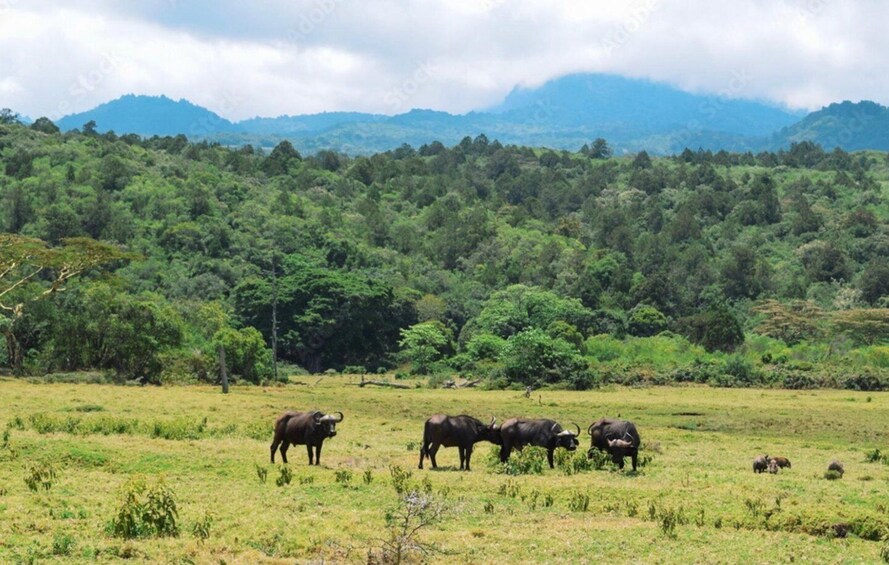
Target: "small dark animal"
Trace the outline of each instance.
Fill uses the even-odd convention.
[[[774,459],[770,459],[768,464],[767,471],[771,474],[777,474],[779,470],[779,467],[776,460]]]
[[[506,463],[513,448],[520,451],[527,445],[542,447],[547,449],[547,457],[550,468],[554,468],[553,454],[556,447],[562,447],[570,451],[576,450],[579,445],[578,436],[581,429],[575,424],[577,433],[565,430],[555,421],[547,419],[535,419],[513,418],[504,422],[500,430],[502,441],[500,456],[501,462]]]
[[[624,469],[624,459],[627,455],[631,458],[633,470],[637,469],[638,450],[641,443],[641,439],[634,423],[629,421],[602,418],[589,426],[588,433],[591,437],[591,446],[587,456],[592,458],[592,450],[597,449],[608,452],[612,456],[612,460],[620,469]]]
[[[761,473],[767,470],[769,463],[770,459],[768,455],[760,455],[755,458],[753,462],[753,471],[756,473]]]
[[[828,466],[828,471],[835,471],[841,475],[839,476],[844,476],[844,467],[842,463],[834,459]]]
[[[425,422],[423,438],[420,451],[419,469],[423,469],[424,458],[428,457],[431,461],[433,469],[437,468],[436,455],[439,447],[458,447],[460,459],[460,469],[470,470],[470,461],[474,444],[480,441],[487,441],[497,444],[501,444],[500,427],[495,425],[496,419],[492,417],[491,424],[487,425],[471,416],[463,415],[453,417],[439,414],[431,417]]]
[[[775,457],[770,459],[774,460],[779,468],[791,468],[791,462],[787,458],[778,456],[780,457]]]
[[[271,454],[271,462],[274,463],[275,453],[280,444],[280,451],[283,462],[287,463],[286,453],[290,445],[306,445],[310,464],[320,465],[320,454],[324,439],[336,436],[336,424],[343,421],[343,412],[334,412],[339,416],[327,415],[319,411],[299,412],[287,411],[276,420],[274,432],[274,438],[270,448]],[[313,446],[315,449],[313,459]]]

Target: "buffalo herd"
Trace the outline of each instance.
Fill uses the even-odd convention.
[[[472,452],[476,443],[486,441],[500,446],[500,462],[507,462],[513,449],[521,451],[527,445],[545,448],[549,467],[554,469],[554,450],[559,447],[575,452],[579,446],[580,427],[574,423],[575,431],[564,429],[557,421],[546,419],[510,418],[498,426],[494,417],[488,424],[468,415],[450,416],[436,413],[425,422],[419,457],[419,468],[423,469],[424,460],[428,458],[433,468],[437,467],[436,455],[440,447],[458,447],[461,469],[469,471]],[[317,410],[304,412],[286,411],[275,421],[273,442],[270,447],[270,462],[274,463],[276,451],[280,450],[282,461],[287,464],[287,451],[291,445],[306,445],[310,464],[319,465],[323,441],[336,435],[336,424],[344,420],[342,412],[327,414]],[[634,472],[637,467],[637,458],[641,439],[635,425],[628,421],[603,418],[588,426],[591,443],[588,455],[592,459],[594,448],[610,454],[613,462],[623,469],[625,457],[630,457]]]

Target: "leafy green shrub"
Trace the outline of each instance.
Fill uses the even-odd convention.
[[[548,464],[545,449],[538,447],[526,447],[522,450],[513,450],[507,462],[503,463],[500,462],[500,448],[494,445],[489,452],[487,458],[488,467],[501,474],[513,475],[542,474],[545,468]]]
[[[413,325],[409,328],[401,330],[401,339],[399,344],[402,348],[402,356],[412,364],[412,373],[424,375],[429,373],[433,364],[442,359],[445,354],[450,351],[453,337],[451,330],[440,321],[428,321]]]
[[[59,556],[69,556],[75,544],[75,539],[70,534],[64,533],[66,534],[56,534],[53,539],[52,546],[52,554]]]
[[[342,469],[335,472],[335,482],[343,485],[344,486],[348,486],[351,482],[353,475],[351,471],[347,469]]]
[[[195,522],[192,528],[192,533],[194,537],[201,541],[207,540],[210,536],[210,532],[213,520],[211,515],[205,511],[201,518]]]
[[[555,339],[538,329],[532,328],[523,331],[509,338],[501,354],[504,374],[510,383],[535,386],[564,382],[588,388],[593,382],[586,359],[580,355],[575,347],[561,339]]]
[[[143,478],[136,477],[123,486],[121,501],[117,514],[109,525],[110,532],[115,536],[130,539],[142,537],[175,537],[179,535],[178,512],[174,494],[161,479],[151,486],[147,486]]]
[[[631,335],[639,337],[648,337],[653,336],[667,329],[668,323],[666,316],[653,306],[641,304],[635,307],[629,312],[628,321],[628,330]]]
[[[261,484],[265,484],[267,480],[268,470],[267,468],[258,464],[254,463],[254,464],[258,479]]]
[[[364,472],[362,477],[363,479],[364,484],[368,485],[372,484],[373,480],[373,473],[371,469],[366,469]]]
[[[555,451],[554,462],[557,468],[561,469],[566,475],[571,475],[595,469],[601,469],[596,459],[588,457],[586,453],[580,450],[572,451],[561,449]],[[598,450],[595,450],[598,454]]]
[[[863,372],[845,376],[840,379],[840,386],[845,389],[863,391],[883,391],[889,389],[889,379],[881,375]]]
[[[271,351],[266,345],[263,336],[256,328],[248,327],[238,330],[231,328],[224,328],[218,331],[213,337],[214,350],[220,346],[224,347],[226,365],[230,375],[235,380],[239,378],[254,384],[261,384],[273,377]]]
[[[589,509],[590,498],[588,494],[577,491],[573,491],[569,497],[568,504],[569,509],[575,512],[585,512]]]
[[[392,485],[397,494],[402,495],[408,490],[410,479],[413,473],[405,470],[399,466],[394,465],[389,467]]]
[[[835,470],[827,470],[824,474],[824,478],[827,480],[835,480],[842,479],[843,475],[839,472]]]
[[[506,340],[499,336],[490,334],[479,334],[473,336],[467,343],[464,349],[469,358],[473,361],[490,360],[497,360],[506,344]]]
[[[276,486],[280,487],[291,484],[292,478],[292,472],[290,468],[285,465],[281,465],[279,477],[276,478]]]
[[[29,467],[28,472],[23,480],[32,492],[36,492],[41,489],[48,491],[52,488],[53,483],[57,476],[55,469],[49,464],[37,464]]]

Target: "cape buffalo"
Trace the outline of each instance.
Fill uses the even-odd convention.
[[[791,468],[791,462],[787,458],[778,456],[780,457],[776,457],[772,458],[776,463],[779,468]]]
[[[562,447],[571,451],[576,450],[579,444],[578,437],[581,429],[575,424],[578,433],[565,430],[555,421],[547,419],[532,420],[521,418],[513,418],[504,422],[500,430],[502,442],[500,457],[501,462],[506,463],[513,448],[521,451],[525,445],[542,447],[547,449],[547,457],[550,468],[554,468],[553,453],[556,447]]]
[[[587,456],[592,456],[591,452],[594,448],[610,453],[613,461],[620,469],[624,469],[624,457],[631,456],[633,471],[637,469],[638,450],[641,442],[638,432],[634,423],[623,420],[615,420],[603,418],[589,425],[588,432],[591,437],[591,446]]]
[[[496,419],[492,417],[491,423],[487,425],[471,416],[463,415],[453,417],[439,414],[431,417],[426,421],[420,452],[419,469],[423,469],[424,458],[428,457],[431,461],[433,469],[437,468],[436,455],[439,447],[458,447],[460,459],[460,469],[470,470],[470,461],[474,444],[480,441],[487,441],[497,444],[501,444],[500,429],[495,423]]]
[[[287,463],[286,455],[290,445],[306,445],[309,459],[309,465],[313,465],[313,447],[315,448],[314,455],[314,465],[320,464],[320,454],[324,439],[336,435],[336,423],[342,422],[344,417],[342,412],[335,412],[338,416],[326,415],[319,411],[299,412],[287,411],[278,418],[275,424],[274,438],[270,448],[271,454],[271,462],[274,463],[275,453],[280,443],[280,451],[283,462]]]

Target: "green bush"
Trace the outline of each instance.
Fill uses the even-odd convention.
[[[500,474],[515,475],[542,474],[548,463],[545,449],[538,447],[526,447],[520,451],[514,449],[506,463],[500,463],[500,448],[494,445],[489,452],[487,459],[488,466]]]
[[[267,348],[261,333],[253,327],[249,327],[242,329],[224,328],[218,331],[213,337],[214,348],[222,346],[225,352],[225,362],[230,377],[234,380],[239,378],[255,384],[260,384],[272,378],[271,350]]]
[[[575,347],[561,339],[554,339],[542,331],[532,327],[509,338],[501,354],[504,375],[510,383],[535,386],[546,384],[566,383],[575,388],[589,388],[593,382],[586,359],[581,356]]]
[[[647,305],[638,305],[629,312],[628,321],[628,330],[631,335],[639,337],[648,337],[653,336],[667,329],[668,323],[666,316],[653,306]]]
[[[143,478],[137,477],[130,480],[122,489],[119,509],[109,525],[109,529],[112,535],[126,539],[145,537],[175,537],[179,535],[178,512],[174,494],[161,479],[151,486],[147,486]]]

